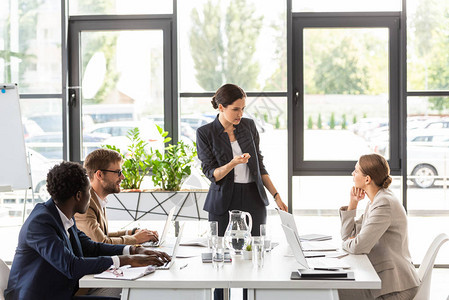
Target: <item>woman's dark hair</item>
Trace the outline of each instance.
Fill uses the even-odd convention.
[[[87,172],[80,164],[72,162],[63,162],[56,165],[48,172],[47,177],[47,189],[52,198],[58,202],[63,203],[68,199],[73,196],[75,196],[78,191],[85,191],[89,185],[89,180],[87,176]]]
[[[246,94],[243,90],[243,89],[236,85],[232,84],[225,84],[218,89],[213,97],[211,102],[214,109],[218,108],[219,104],[223,105],[223,107],[226,107],[231,104],[237,100],[242,98],[246,98]]]
[[[392,178],[390,176],[390,168],[386,159],[382,156],[378,154],[367,154],[369,155],[364,155],[360,157],[359,162],[359,166],[364,175],[369,175],[376,185],[383,188],[388,188],[392,182]]]

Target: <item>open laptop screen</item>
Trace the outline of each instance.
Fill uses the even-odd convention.
[[[162,245],[164,243],[169,227],[175,211],[176,206],[174,206],[169,212],[161,235],[158,241],[156,242],[148,242],[141,244],[145,247],[158,247]]]

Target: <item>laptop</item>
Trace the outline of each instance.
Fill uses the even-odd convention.
[[[159,270],[168,270],[173,264],[175,260],[179,246],[181,240],[185,222],[180,227],[179,233],[172,251],[171,256],[171,261],[168,262],[161,266],[157,266],[156,269]]]
[[[306,259],[300,241],[299,237],[296,232],[287,226],[282,225],[287,241],[291,248],[292,248],[293,254],[297,262],[301,265],[302,269],[315,269],[336,270],[344,268],[350,268],[350,266],[346,263],[337,258],[312,258]]]
[[[295,221],[293,215],[289,213],[278,209],[278,212],[280,216],[282,225],[286,226],[293,230],[298,235],[299,235]]]
[[[323,242],[332,237],[328,236],[322,235],[326,239],[314,240],[310,240],[306,238],[304,239],[299,235],[296,223],[293,215],[287,212],[280,210],[278,210],[281,220],[282,225],[287,227],[293,230],[298,237],[300,242],[302,242],[302,251],[336,251],[337,247],[333,243],[329,242]],[[308,235],[304,236],[307,237]]]
[[[142,246],[147,247],[157,247],[161,246],[164,242],[172,219],[175,211],[176,206],[174,206],[169,212],[161,235],[158,240],[159,241],[150,241],[143,243],[142,242]]]

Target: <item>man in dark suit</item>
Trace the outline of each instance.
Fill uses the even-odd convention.
[[[161,265],[171,258],[163,252],[151,251],[139,246],[112,245],[94,242],[76,227],[73,217],[75,213],[85,213],[89,205],[90,193],[90,184],[85,169],[77,163],[63,162],[51,169],[47,176],[47,188],[52,198],[45,203],[37,204],[21,229],[19,236],[19,242],[13,262],[5,295],[5,299],[71,299],[78,289],[78,280],[86,274],[100,273],[112,266],[117,267],[128,264],[134,266]]]

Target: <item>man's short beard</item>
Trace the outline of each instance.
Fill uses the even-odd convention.
[[[112,184],[108,184],[105,188],[105,191],[107,194],[120,193],[120,187],[116,188],[116,184],[114,182],[113,186]]]

